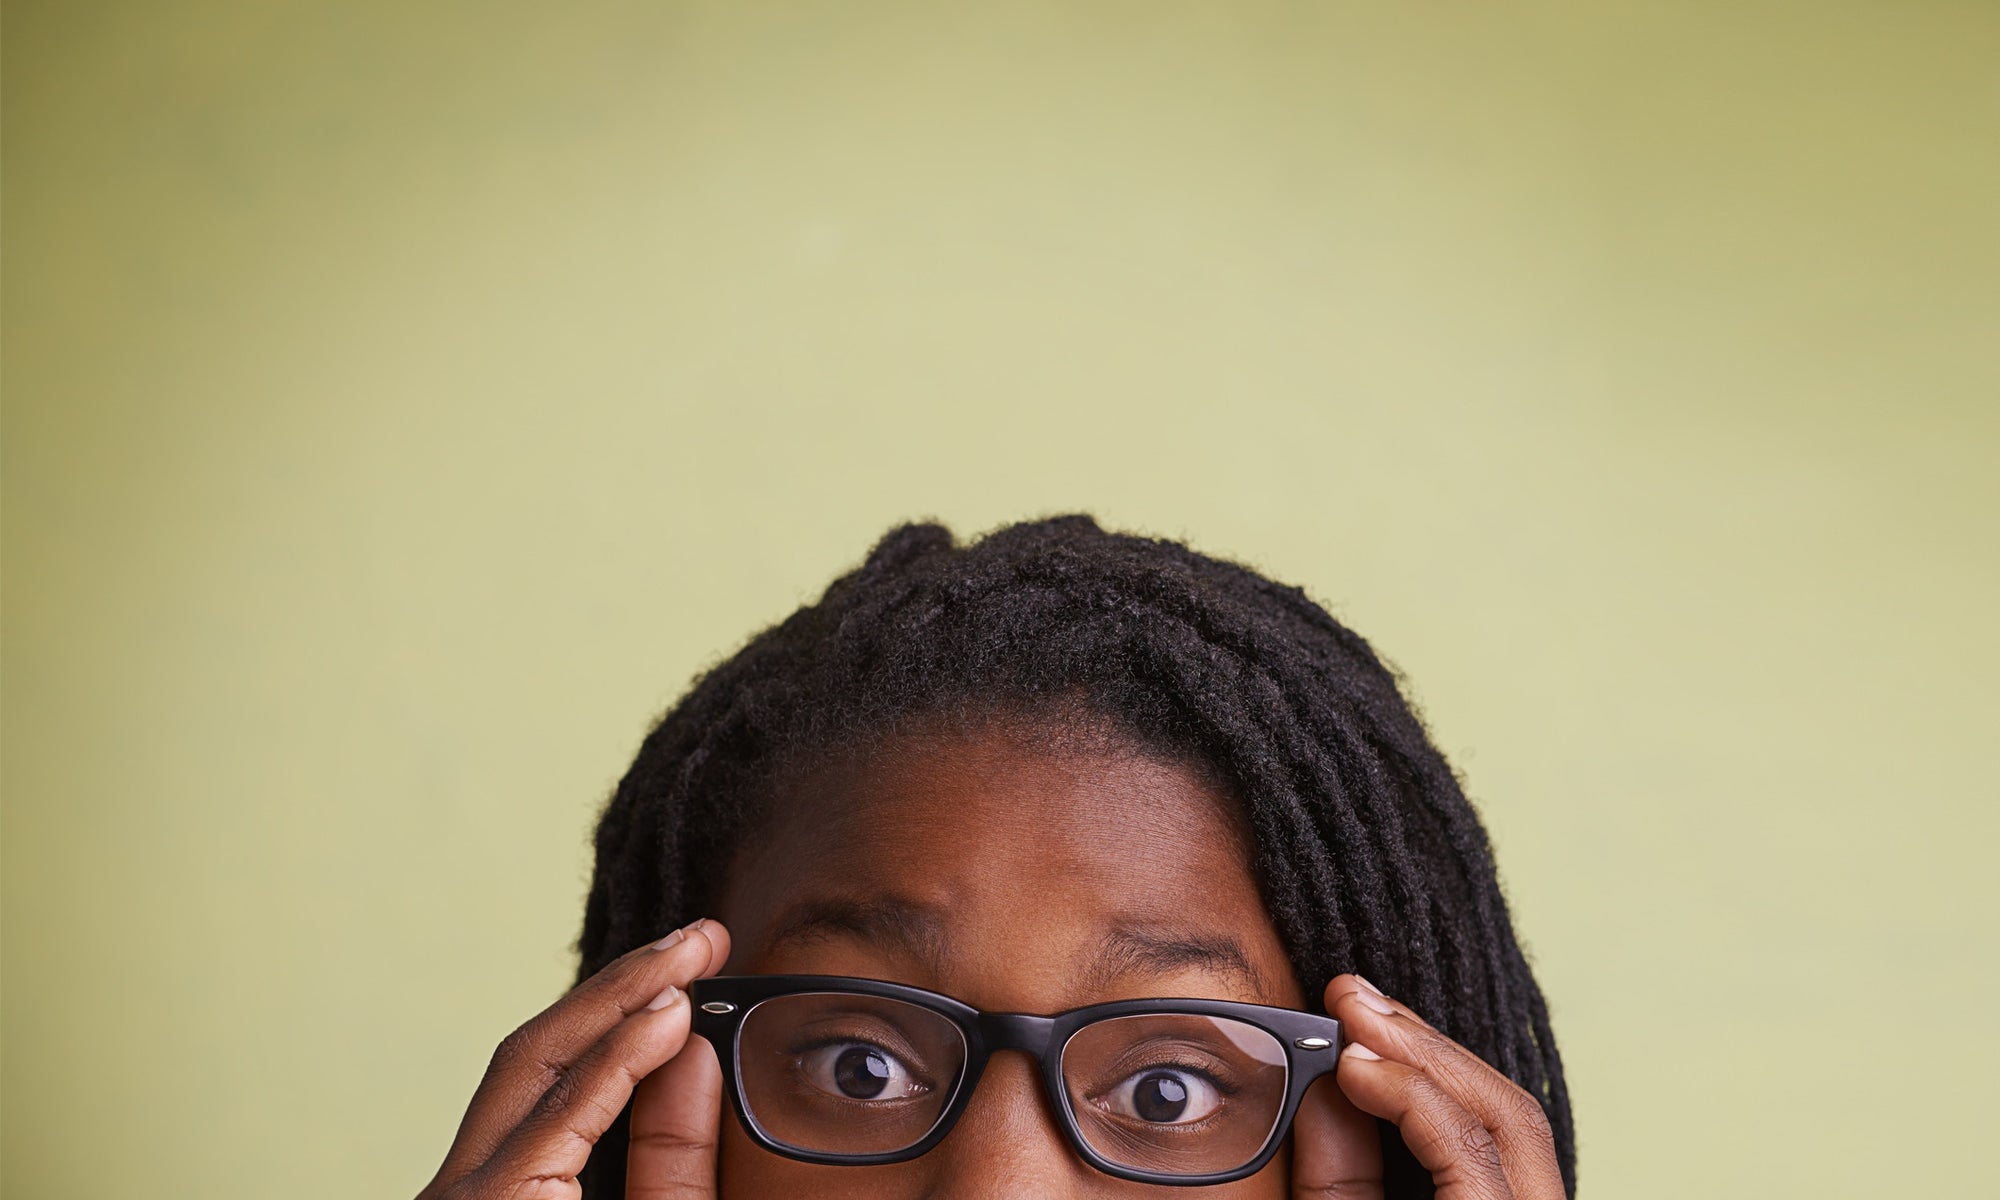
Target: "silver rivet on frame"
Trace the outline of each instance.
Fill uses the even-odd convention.
[[[736,1005],[726,1002],[712,1001],[700,1005],[702,1011],[712,1014],[719,1015],[725,1014],[735,1011]]]
[[[1298,1038],[1295,1043],[1299,1048],[1309,1050],[1322,1050],[1330,1048],[1331,1042],[1326,1038],[1314,1036]]]

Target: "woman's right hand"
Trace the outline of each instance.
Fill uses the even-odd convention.
[[[702,920],[616,960],[499,1043],[442,1166],[417,1200],[577,1200],[582,1194],[577,1178],[596,1143],[631,1099],[633,1106],[627,1170],[627,1200],[712,1200],[716,1191],[716,1148],[721,1102],[721,1073],[705,1041],[690,1042],[690,1005],[684,988],[694,979],[719,972],[730,952],[729,934],[715,921]]]

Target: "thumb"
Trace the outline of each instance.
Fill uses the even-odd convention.
[[[1384,1200],[1382,1149],[1375,1120],[1355,1107],[1338,1086],[1331,1072],[1315,1081],[1302,1099],[1292,1125],[1292,1200]]]
[[[714,1200],[717,1194],[717,1147],[722,1096],[721,1072],[711,1045],[703,1038],[690,1037],[682,1051],[643,1080],[634,1091],[626,1179],[626,1200]]]

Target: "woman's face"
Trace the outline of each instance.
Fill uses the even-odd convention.
[[[857,766],[797,784],[778,797],[775,818],[736,863],[718,915],[734,937],[729,974],[821,974],[871,977],[944,992],[985,1011],[1051,1013],[1105,1001],[1157,996],[1211,998],[1301,1008],[1302,993],[1251,875],[1248,845],[1231,802],[1186,770],[1130,751],[1049,748],[1047,741],[997,729],[987,733],[900,739]],[[723,1130],[721,1182],[728,1197],[1118,1196],[1185,1191],[1115,1179],[1086,1166],[1065,1143],[1030,1060],[1020,1052],[996,1052],[959,1122],[937,1148],[908,1162],[868,1167],[813,1165],[766,1152],[749,1141],[731,1115]],[[1258,1175],[1205,1192],[1233,1197],[1285,1196],[1287,1156],[1281,1153]]]

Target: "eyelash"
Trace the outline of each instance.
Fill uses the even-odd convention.
[[[1231,1083],[1219,1077],[1207,1066],[1182,1060],[1168,1059],[1148,1062],[1127,1071],[1120,1077],[1120,1082],[1147,1071],[1166,1069],[1186,1072],[1200,1077],[1215,1087],[1217,1091],[1226,1096],[1238,1094],[1242,1090],[1240,1085]]]
[[[933,1081],[919,1072],[912,1060],[915,1056],[885,1045],[878,1041],[863,1035],[828,1034],[805,1041],[792,1043],[787,1049],[787,1055],[794,1058],[825,1048],[848,1045],[869,1047],[893,1058],[907,1070],[927,1088],[934,1086]]]
[[[871,1038],[861,1035],[828,1034],[806,1041],[794,1043],[786,1049],[788,1054],[800,1054],[837,1045],[859,1045],[873,1048],[895,1057],[900,1061],[905,1061],[905,1055]]]

